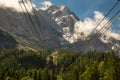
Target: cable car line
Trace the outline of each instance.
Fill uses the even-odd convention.
[[[42,27],[39,22],[38,15],[37,17],[36,12],[33,5],[31,0],[29,0],[32,8],[37,22],[41,32],[41,34],[43,38],[44,39],[45,39],[44,34],[44,33],[41,27]],[[44,41],[43,41],[46,47],[47,48],[48,48],[47,43]]]
[[[118,0],[113,6],[103,18],[97,25],[90,33],[87,38],[89,38],[95,31],[98,27],[104,20],[112,11],[118,4],[119,2]]]
[[[117,18],[116,16],[116,20],[115,18],[112,22],[111,20],[112,24],[116,22],[120,16],[120,15],[119,13]],[[103,30],[101,35],[104,35],[107,31],[109,28],[108,26],[105,30],[104,28],[104,32]]]
[[[41,39],[39,34],[36,28],[35,29],[35,25],[29,12],[27,9],[27,8],[23,0],[22,1],[23,5],[28,15],[30,21],[33,27],[33,29],[40,40],[42,45],[44,43]],[[39,46],[40,46],[40,45],[39,44]]]
[[[35,34],[33,30],[34,30],[33,24],[31,23],[28,15],[26,15],[25,11],[24,13],[24,8],[23,8],[20,0],[18,0],[19,2],[19,4],[23,12],[25,17],[26,17],[27,22],[29,23],[33,34]]]
[[[110,23],[115,17],[119,15],[120,11],[120,9],[117,13],[116,12],[114,16],[113,14],[113,18],[112,16],[109,21],[105,23],[105,25],[98,30],[98,34],[99,33],[105,28],[106,28],[106,25],[110,24]]]

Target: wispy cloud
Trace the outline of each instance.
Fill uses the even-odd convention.
[[[86,17],[82,22],[81,20],[75,23],[74,28],[74,33],[71,37],[67,38],[66,36],[66,40],[67,40],[71,43],[72,43],[78,40],[79,39],[83,38],[84,37],[82,36],[87,37],[96,26],[98,23],[99,25],[99,22],[103,19],[104,15],[100,12],[98,11],[94,11],[94,17],[92,18]],[[115,32],[116,31],[114,31],[109,27],[112,25],[108,25],[107,28],[109,28],[106,32],[106,33],[103,34],[106,35],[108,39],[112,37],[113,38],[118,39],[116,40],[120,40],[120,34]],[[96,30],[97,30],[97,33],[108,21],[108,20],[106,17],[104,20],[99,26]],[[102,33],[104,32],[99,32]]]
[[[75,27],[75,32],[79,33],[84,32],[86,37],[88,34],[89,36],[89,34],[96,26],[101,20],[102,18],[103,20],[104,15],[98,11],[94,11],[94,18],[93,19],[88,17],[87,17],[82,21],[80,21],[76,22]],[[104,20],[101,25],[97,28],[98,30],[109,20],[105,19]]]
[[[11,8],[19,12],[23,12],[23,10],[22,10],[18,1],[19,0],[0,0],[0,7]],[[24,0],[26,1],[24,2],[28,10],[28,11],[32,11],[32,8],[29,1],[28,0]],[[34,3],[33,5],[35,6]],[[22,6],[24,7],[23,4]],[[22,2],[21,3],[22,5]]]
[[[45,1],[40,4],[42,5],[40,9],[45,10],[49,7],[53,5],[50,1]]]
[[[85,18],[84,21],[80,21],[76,22],[75,27],[74,31],[75,29],[75,34],[73,35],[84,33],[84,36],[88,36],[91,31],[95,28],[98,23],[99,25],[99,22],[103,19],[104,15],[100,12],[98,11],[94,11],[94,18],[93,19],[91,18]],[[120,39],[120,34],[115,32],[115,31],[112,30],[110,26],[112,25],[108,25],[107,27],[109,28],[106,33],[103,34],[105,35],[109,38],[112,37],[118,39]],[[108,23],[108,19],[106,17],[103,22],[100,24],[96,30],[99,31],[106,23],[107,21]],[[79,35],[78,35],[79,37],[81,36]]]

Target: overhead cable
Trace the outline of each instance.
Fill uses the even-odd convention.
[[[111,13],[114,8],[118,5],[119,1],[117,1],[113,6],[103,18],[96,26],[90,33],[87,38],[93,34],[101,23],[102,23],[107,16]]]
[[[21,0],[17,0],[19,1],[19,4],[22,10],[27,21],[29,23],[33,34],[35,34],[33,30],[34,30],[34,27],[31,21],[30,20],[29,16],[24,12],[24,9],[21,3],[22,3]]]
[[[120,12],[120,9],[117,13],[116,12],[114,16],[113,14],[113,18],[112,16],[109,21],[105,23],[105,25],[98,30],[98,34],[99,33],[105,28],[106,28],[107,25],[110,25],[112,20],[115,20],[113,19],[117,17],[115,16],[118,16]]]
[[[30,1],[30,3],[32,7],[36,20],[40,29],[42,37],[44,38],[42,39],[45,39],[43,29],[42,31],[42,27],[40,23],[39,24],[39,19],[37,15],[36,14],[36,10],[35,10],[31,0]],[[44,41],[43,41],[46,47],[47,48],[48,48],[47,43]]]
[[[115,19],[111,21],[112,22],[108,24],[108,25],[112,23],[112,24],[116,22],[118,19],[119,17],[120,19],[120,14],[119,12],[118,17],[117,15]],[[101,36],[102,36],[106,33],[109,28],[108,26],[106,29],[105,29],[101,32]]]
[[[41,38],[37,30],[33,21],[32,22],[32,18],[25,4],[23,0],[20,2],[22,2],[25,9],[28,15],[30,21],[32,25],[33,29],[40,40],[42,45],[44,43]]]

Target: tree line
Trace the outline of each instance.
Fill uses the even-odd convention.
[[[47,54],[45,54],[45,51],[39,51],[35,52],[30,50],[29,51],[14,49],[10,50],[0,50],[0,80],[120,80],[120,57],[118,56],[113,52],[106,52],[108,53],[102,52],[95,52],[97,51],[85,53],[80,52],[76,52],[65,50],[64,49],[58,50],[57,61],[57,65],[54,65],[51,59],[50,59],[49,63],[46,63]]]

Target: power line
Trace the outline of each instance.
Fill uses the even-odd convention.
[[[35,27],[35,25],[33,21],[32,22],[32,18],[28,10],[27,9],[27,8],[23,0],[20,2],[22,2],[25,9],[28,15],[28,16],[33,28],[33,30],[35,30],[35,32],[40,40],[42,45],[44,43],[41,39],[39,33],[38,33],[36,28]]]
[[[35,34],[33,30],[34,30],[33,27],[33,26],[30,21],[28,15],[26,15],[26,12],[25,14],[24,9],[21,4],[22,2],[19,0],[18,0],[19,2],[19,4],[23,12],[25,17],[26,17],[27,22],[30,24],[31,28],[33,34]]]
[[[87,38],[93,34],[98,27],[103,21],[112,11],[118,4],[119,2],[118,0],[109,11],[103,18],[97,25],[90,33]]]
[[[111,20],[112,24],[115,23],[120,16],[119,13],[117,18],[116,16],[116,20],[115,18],[112,22]],[[105,30],[104,28],[104,32],[103,30],[101,35],[105,34],[109,28],[108,26]]]
[[[104,17],[98,24],[95,28],[95,30],[94,28],[92,32],[94,32],[97,28],[103,21],[112,11],[117,5],[119,2],[119,1],[115,3],[115,4],[110,10]]]
[[[108,22],[107,21],[105,25],[98,30],[98,32],[99,34],[101,30],[102,31],[106,26],[107,25],[112,24],[110,23],[118,14],[119,16],[120,11],[120,9],[117,13],[116,12],[114,16],[113,14],[113,18],[112,16]]]
[[[110,28],[109,27],[105,28],[101,33],[103,34],[100,35],[102,35]],[[117,18],[112,21],[111,22],[112,24],[116,22],[118,18]],[[109,24],[108,23],[108,25],[109,25]]]
[[[39,27],[42,34],[41,34],[44,40],[45,38],[44,37],[44,33],[41,27],[42,27],[39,22],[38,15],[37,17],[36,12],[33,5],[31,0],[29,0],[33,10],[35,17]],[[47,49],[48,47],[46,41],[45,43],[44,41],[44,43],[46,47]]]

